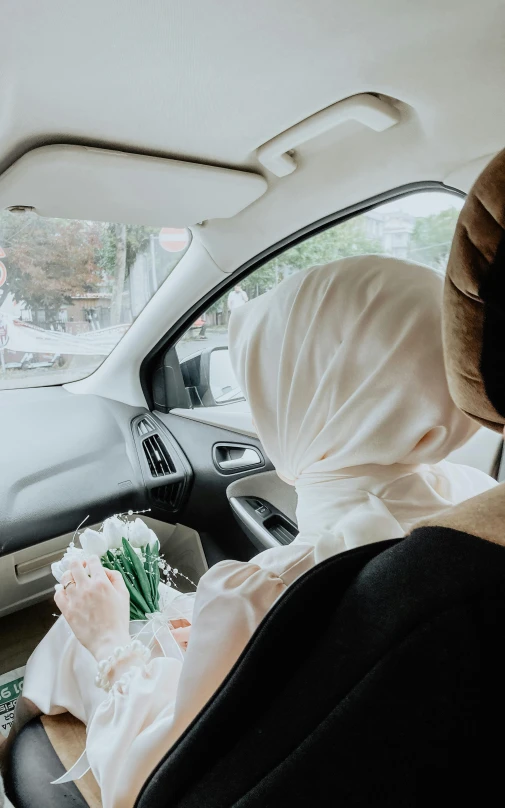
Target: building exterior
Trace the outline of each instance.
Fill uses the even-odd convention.
[[[375,210],[364,214],[366,237],[379,241],[381,245],[381,251],[385,254],[401,259],[407,259],[409,255],[409,250],[411,239],[415,224],[415,217],[400,210],[385,211],[381,210]]]
[[[71,303],[62,307],[58,313],[58,319],[48,325],[45,310],[21,308],[18,314],[20,320],[32,323],[37,326],[44,328],[51,327],[55,330],[61,330],[67,333],[76,334],[108,327],[110,322],[111,293],[103,292],[94,292],[74,296]]]

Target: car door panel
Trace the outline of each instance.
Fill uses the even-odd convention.
[[[259,440],[255,438],[177,415],[155,412],[156,418],[163,423],[178,444],[182,446],[191,466],[193,475],[190,493],[177,516],[178,520],[198,531],[209,563],[225,558],[235,558],[239,560],[249,560],[258,550],[249,540],[234,518],[227,498],[227,489],[232,482],[256,477],[266,471],[272,471],[273,466],[266,456]],[[217,469],[215,458],[215,448],[223,445],[243,449],[249,447],[259,453],[264,462],[261,466],[224,472]]]
[[[295,488],[288,485],[280,479],[275,471],[267,471],[234,481],[227,488],[227,497],[236,520],[258,551],[290,543],[297,534],[296,508],[297,500]]]

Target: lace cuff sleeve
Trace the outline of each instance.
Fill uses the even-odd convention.
[[[111,690],[116,681],[131,667],[141,667],[147,664],[151,657],[151,652],[143,643],[138,640],[133,640],[130,644],[116,648],[113,654],[98,663],[95,684],[107,692]]]

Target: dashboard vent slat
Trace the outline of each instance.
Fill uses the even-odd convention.
[[[139,436],[143,436],[153,431],[154,431],[154,427],[147,418],[143,418],[137,422],[137,432]]]
[[[152,489],[151,494],[154,502],[162,507],[172,511],[177,510],[181,502],[184,489],[184,482],[175,483],[176,484],[162,486]]]
[[[153,434],[143,440],[143,447],[145,455],[152,477],[166,476],[176,472],[174,464],[165,446],[158,434]]]

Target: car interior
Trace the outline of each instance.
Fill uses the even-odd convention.
[[[358,0],[352,4],[315,0],[204,3],[169,0],[152,4],[28,0],[4,5],[0,102],[0,733],[7,736],[16,696],[10,684],[21,681],[26,660],[55,619],[53,564],[82,527],[95,527],[112,514],[137,514],[155,531],[182,591],[193,591],[205,570],[224,559],[248,560],[263,549],[291,543],[297,534],[295,490],[278,477],[263,447],[228,358],[228,318],[233,308],[268,291],[295,272],[343,257],[377,253],[429,265],[444,273],[459,212],[474,180],[503,145],[505,109],[500,102],[504,72],[503,3],[496,0],[412,4]],[[58,801],[40,786],[45,770],[63,771],[40,723],[19,751],[33,768],[32,791],[18,794],[19,806],[37,805],[99,805],[92,793],[71,782],[62,787]],[[484,427],[450,458],[505,480],[501,437]],[[146,791],[139,806],[164,805]]]

